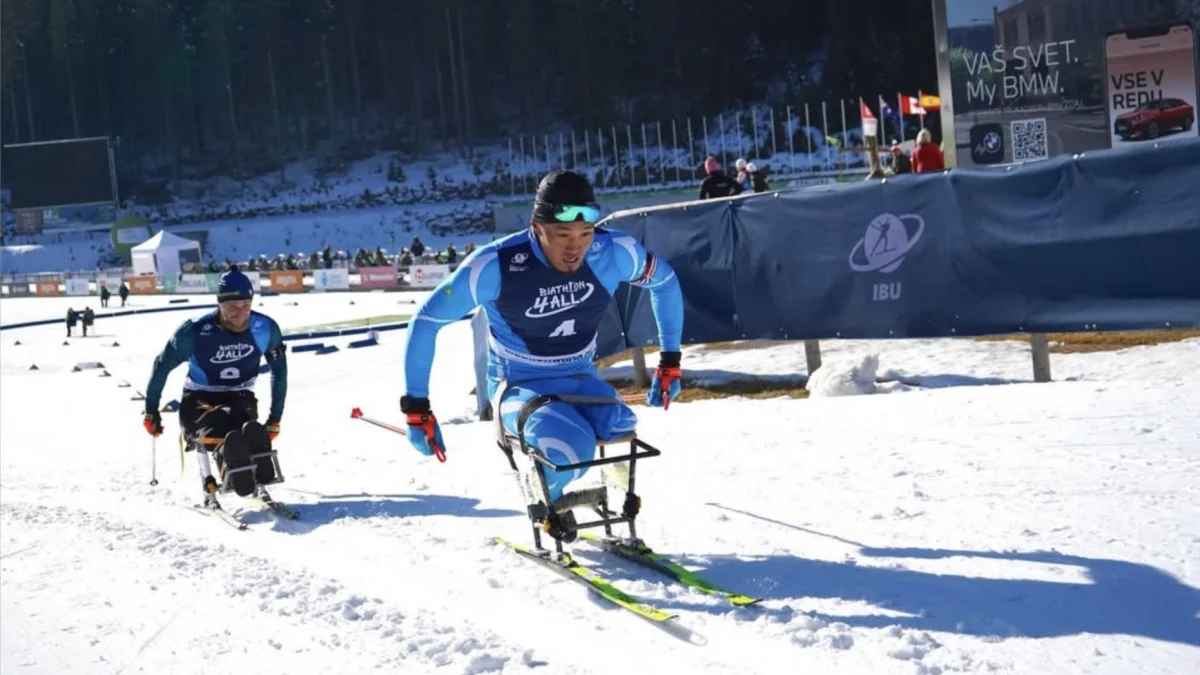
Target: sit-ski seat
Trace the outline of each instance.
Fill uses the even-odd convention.
[[[564,394],[544,394],[535,397],[523,404],[518,414],[516,435],[510,433],[503,427],[501,414],[493,410],[497,429],[498,445],[505,454],[520,484],[521,474],[515,458],[516,450],[531,461],[539,493],[531,496],[537,501],[528,505],[528,513],[533,523],[535,549],[542,551],[541,532],[545,531],[554,538],[558,554],[562,552],[562,543],[573,541],[579,530],[603,526],[607,536],[613,537],[612,525],[627,523],[630,540],[637,540],[635,519],[640,511],[640,498],[634,491],[637,460],[661,455],[659,450],[639,439],[635,431],[610,439],[597,439],[597,457],[591,460],[568,464],[555,464],[540,449],[530,446],[525,437],[525,425],[531,415],[539,408],[555,401],[576,405],[606,405],[623,402],[618,399]],[[607,488],[603,485],[565,493],[558,500],[551,502],[545,472],[546,468],[561,472],[614,464],[628,463],[624,502],[619,513],[609,509]],[[577,523],[571,510],[580,507],[591,507],[599,514],[599,520]],[[607,456],[605,447],[619,445],[629,443],[629,453]],[[497,401],[503,400],[508,383],[498,389]]]

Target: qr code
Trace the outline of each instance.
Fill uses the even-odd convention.
[[[1039,119],[1017,120],[1011,122],[1011,143],[1014,162],[1048,159],[1048,146],[1046,130],[1046,119]]]

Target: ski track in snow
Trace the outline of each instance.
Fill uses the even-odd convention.
[[[398,419],[403,332],[382,334],[383,346],[328,356],[289,355],[291,390],[279,445],[285,482],[274,495],[300,509],[305,520],[285,523],[251,511],[246,533],[184,508],[200,498],[193,457],[180,473],[173,418],[158,443],[158,487],[147,485],[149,450],[130,391],[143,388],[151,359],[187,312],[98,321],[99,338],[63,340],[60,326],[4,331],[0,362],[5,394],[0,413],[0,600],[3,604],[0,675],[246,672],[295,673],[395,672],[621,674],[635,669],[674,673],[1089,673],[1200,673],[1200,388],[1191,373],[1200,362],[1200,340],[1109,354],[1054,356],[1055,384],[1022,384],[1029,357],[1012,344],[959,341],[832,342],[828,349],[852,370],[878,352],[879,369],[939,380],[929,391],[881,385],[877,395],[792,400],[696,402],[662,412],[636,407],[644,435],[664,456],[639,463],[640,532],[651,546],[724,585],[765,598],[759,607],[737,608],[582,545],[575,555],[634,595],[681,615],[675,631],[659,629],[489,541],[494,534],[525,543],[530,531],[489,423],[473,423],[468,327],[452,326],[440,336],[432,392],[449,448],[446,465],[423,459],[400,438],[347,418],[351,406],[386,420]],[[266,310],[285,327],[397,312],[411,296],[356,294],[356,307],[337,295],[265,299]],[[762,353],[689,350],[700,368],[763,373]],[[62,301],[4,302],[4,322],[49,314]],[[954,372],[1012,383],[994,387],[946,385]],[[70,372],[75,362],[101,360],[113,378]],[[772,362],[803,361],[803,347],[771,346]],[[169,378],[163,401],[178,397],[183,367]],[[269,398],[267,377],[259,383],[260,408]]]
[[[211,541],[209,532],[197,522],[192,537],[166,531],[129,519],[66,507],[7,503],[0,507],[8,538],[15,537],[42,549],[67,540],[79,553],[49,569],[5,567],[4,587],[20,593],[21,604],[51,610],[62,601],[62,590],[77,591],[66,614],[74,620],[56,629],[66,633],[90,632],[98,660],[124,672],[146,652],[174,672],[245,669],[260,672],[341,672],[343,654],[351,653],[366,666],[390,671],[399,667],[437,668],[466,674],[521,671],[520,665],[534,667],[530,651],[516,649],[479,628],[440,622],[436,615],[403,607],[369,592],[372,584],[353,579],[334,579],[243,552],[236,547]],[[192,651],[176,652],[180,641],[205,653],[207,663],[197,670]],[[226,626],[234,616],[240,617],[236,629]],[[167,596],[156,602],[145,601],[145,596]]]

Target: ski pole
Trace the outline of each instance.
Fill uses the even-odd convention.
[[[353,408],[351,414],[351,418],[361,420],[407,437],[407,432],[406,430],[366,416],[362,412],[360,408]],[[428,439],[435,455],[440,462],[446,462],[446,457],[444,451],[433,439]]]
[[[621,396],[622,402],[634,402],[641,401],[645,399],[646,394],[642,393],[634,393],[632,394],[626,394]],[[670,399],[669,391],[664,391],[664,410],[669,409]]]
[[[152,435],[152,476],[150,482],[150,486],[155,486],[159,483],[156,477],[157,451],[157,437]]]

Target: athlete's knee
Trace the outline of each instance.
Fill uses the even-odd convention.
[[[586,421],[569,409],[556,408],[545,409],[532,417],[526,441],[554,465],[565,467],[591,461],[595,454],[595,434]],[[560,469],[544,467],[551,498],[556,500],[568,483],[586,474],[586,468]]]

